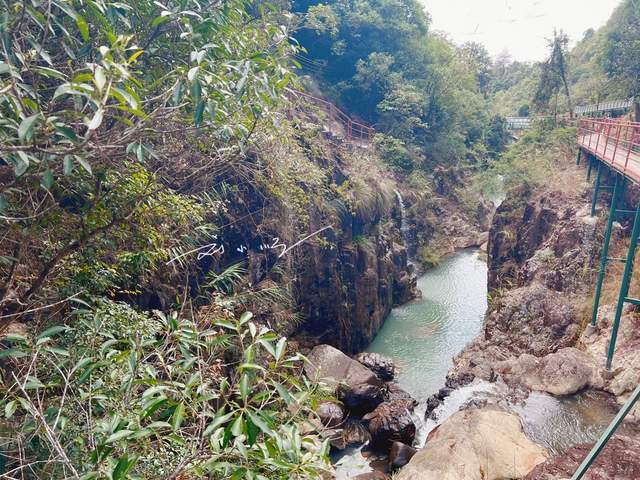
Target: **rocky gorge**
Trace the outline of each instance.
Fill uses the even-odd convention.
[[[316,346],[308,356],[310,377],[324,379],[336,388],[337,403],[318,411],[340,409],[340,423],[320,416],[322,425],[330,427],[332,445],[339,449],[369,441],[372,471],[354,478],[381,478],[399,469],[397,478],[405,480],[526,478],[543,480],[570,477],[591,444],[569,439],[569,450],[550,449],[532,439],[531,418],[526,418],[528,405],[536,395],[562,400],[600,394],[609,419],[640,379],[636,351],[638,332],[636,314],[628,308],[622,320],[620,343],[612,372],[605,371],[603,360],[611,324],[612,306],[603,305],[596,329],[585,329],[592,280],[599,253],[602,224],[601,217],[591,217],[588,207],[590,187],[580,179],[583,172],[567,163],[563,180],[572,179],[572,189],[519,187],[511,191],[495,213],[488,236],[488,261],[489,307],[480,335],[457,355],[441,391],[420,403],[393,384],[394,362],[376,354],[361,354],[352,360],[327,346]],[[637,478],[638,466],[633,461],[623,468],[614,467],[622,452],[634,450],[640,429],[629,419],[602,454],[587,478]],[[439,410],[468,385],[480,385],[479,391],[491,394],[469,394],[445,416]],[[623,249],[628,225],[617,225],[614,243]],[[426,422],[431,424],[425,440],[418,437]]]

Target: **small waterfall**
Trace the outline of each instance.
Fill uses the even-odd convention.
[[[409,260],[413,259],[414,255],[414,243],[412,237],[412,233],[411,228],[407,222],[405,205],[400,190],[394,190],[398,203],[400,214],[401,225],[400,226],[400,231],[403,242],[407,250]]]

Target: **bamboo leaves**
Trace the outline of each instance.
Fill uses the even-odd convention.
[[[148,317],[115,302],[104,301],[79,313],[82,328],[69,329],[63,325],[51,327],[36,337],[11,337],[21,355],[4,355],[4,361],[30,363],[37,356],[36,370],[19,377],[19,384],[7,384],[7,393],[0,403],[0,410],[27,439],[34,425],[54,431],[60,444],[88,444],[88,439],[93,438],[94,447],[69,449],[70,461],[89,477],[95,472],[110,472],[111,478],[143,477],[148,468],[158,469],[159,451],[178,449],[180,456],[166,459],[168,470],[188,477],[247,478],[315,478],[326,465],[326,449],[306,448],[318,444],[316,439],[302,436],[296,424],[306,420],[310,414],[310,400],[316,389],[295,378],[300,365],[282,363],[280,367],[257,359],[267,350],[282,358],[287,344],[265,328],[253,326],[250,314],[217,322],[225,332],[201,331],[195,323],[172,313]],[[239,357],[230,362],[227,374],[212,374],[211,367],[225,352],[238,351]],[[204,340],[216,335],[227,336],[233,345],[232,350],[208,349]],[[30,400],[36,396],[44,402],[48,415],[38,416],[38,406]],[[242,371],[241,360],[254,361],[257,368]],[[91,412],[91,421],[84,415],[73,415],[76,411]],[[52,448],[45,437],[38,448]],[[128,328],[137,333],[133,343]],[[182,458],[193,458],[192,462],[182,463]],[[264,352],[258,347],[270,345]],[[194,362],[184,362],[189,355]],[[47,368],[54,361],[57,368]],[[236,465],[242,465],[242,476]]]
[[[33,138],[34,130],[34,125],[41,117],[41,113],[37,113],[24,119],[20,124],[17,132],[19,140],[27,142]]]

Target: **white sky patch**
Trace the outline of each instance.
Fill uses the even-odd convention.
[[[432,29],[446,32],[455,43],[459,44],[469,41],[481,42],[493,57],[507,49],[515,61],[539,61],[544,59],[547,53],[547,39],[552,37],[554,28],[562,29],[569,35],[572,45],[582,38],[584,32],[589,28],[596,29],[605,24],[620,0],[418,0],[424,5],[432,18]]]

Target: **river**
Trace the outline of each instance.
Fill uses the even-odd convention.
[[[394,359],[401,370],[396,380],[401,387],[418,400],[424,400],[444,386],[446,374],[452,365],[452,357],[464,348],[480,331],[487,306],[487,264],[479,250],[466,250],[448,258],[418,279],[418,287],[422,293],[422,297],[392,310],[380,331],[367,351],[380,353]]]
[[[528,437],[547,448],[553,453],[558,453],[570,447],[597,439],[615,415],[617,407],[610,397],[590,392],[562,398],[534,392],[514,404],[503,383],[478,381],[454,391],[433,413],[432,418],[424,419],[425,400],[444,386],[446,374],[452,365],[452,357],[462,350],[481,330],[487,306],[487,266],[485,257],[479,250],[465,250],[445,259],[440,265],[424,274],[418,281],[422,297],[392,310],[384,325],[367,351],[380,353],[392,358],[400,369],[396,379],[399,385],[420,402],[415,419],[418,426],[415,445],[423,446],[429,432],[471,399],[480,400],[484,399],[510,409],[519,414]],[[360,448],[346,450],[335,457],[338,479],[345,479],[371,470]]]

